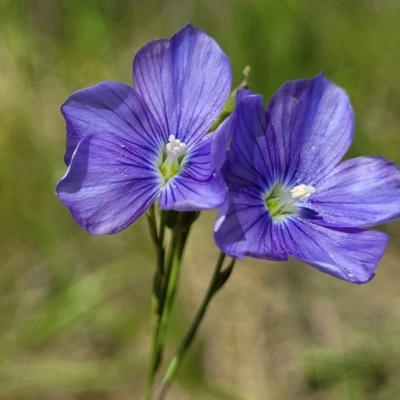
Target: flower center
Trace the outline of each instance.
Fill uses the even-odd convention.
[[[309,186],[302,184],[296,186],[291,189],[285,187],[278,183],[264,196],[265,203],[273,220],[280,221],[288,217],[295,216],[299,214],[299,207],[298,203],[305,200],[315,193],[315,189],[313,186]]]
[[[174,135],[171,134],[168,139],[170,140],[166,145],[163,151],[161,159],[159,164],[159,168],[166,181],[167,181],[177,174],[182,169],[187,146],[178,139],[176,139]]]

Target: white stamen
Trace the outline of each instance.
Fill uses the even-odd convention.
[[[175,139],[175,136],[171,134],[168,139],[169,139],[169,143],[166,146],[166,150],[167,154],[171,156],[176,158],[180,156],[185,153],[186,149],[187,146],[178,139]]]
[[[312,186],[309,186],[302,184],[296,186],[292,189],[290,191],[292,198],[297,200],[302,201],[306,199],[311,196],[311,194],[315,193],[316,189]]]

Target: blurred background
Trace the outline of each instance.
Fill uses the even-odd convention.
[[[64,172],[65,125],[58,108],[73,91],[107,80],[119,80],[131,84],[131,65],[134,54],[149,40],[172,35],[189,21],[214,37],[232,61],[235,86],[241,81],[244,66],[251,65],[251,88],[269,98],[284,81],[314,76],[322,71],[349,93],[356,115],[356,137],[348,156],[379,154],[400,163],[400,2],[396,0],[127,0],[1,0],[0,11],[0,400],[111,400],[140,399],[143,392],[150,342],[150,295],[154,258],[144,218],[116,236],[92,237],[79,227],[53,193],[55,184]],[[375,276],[368,285],[356,286],[331,278],[295,261],[283,264],[247,259],[238,263],[229,282],[213,301],[189,357],[185,360],[169,399],[236,400],[392,400],[400,398],[400,223],[380,227],[393,238]],[[203,214],[194,229],[186,255],[166,358],[172,354],[204,294],[217,253],[212,237],[215,212]]]

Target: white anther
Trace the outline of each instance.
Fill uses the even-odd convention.
[[[176,139],[174,135],[171,134],[168,139],[169,139],[169,143],[166,146],[166,148],[167,154],[171,156],[176,158],[180,156],[185,153],[186,149],[187,146],[178,139]]]
[[[302,201],[306,199],[311,196],[311,194],[315,193],[316,189],[312,186],[309,186],[302,184],[296,186],[292,189],[290,191],[292,198],[297,200]]]

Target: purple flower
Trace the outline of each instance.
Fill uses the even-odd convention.
[[[214,40],[198,29],[188,24],[170,39],[155,40],[145,45],[135,56],[133,66],[134,88],[119,82],[105,82],[72,94],[61,108],[67,124],[67,147],[64,159],[69,169],[56,187],[57,195],[69,209],[74,219],[92,234],[111,234],[123,230],[138,218],[158,199],[161,208],[185,211],[212,209],[221,205],[226,195],[226,189],[221,177],[214,172],[216,161],[211,158],[211,150],[214,134],[206,134],[221,111],[230,92],[232,71],[229,60]]]
[[[375,269],[383,254],[388,238],[384,233],[363,228],[392,220],[400,216],[400,173],[394,164],[380,157],[361,157],[339,162],[353,141],[353,113],[346,93],[321,74],[314,79],[290,82],[283,85],[273,97],[265,112],[261,95],[252,95],[244,97],[237,106],[231,146],[222,172],[229,189],[227,198],[218,216],[215,231],[215,239],[222,251],[233,257],[241,258],[248,256],[279,261],[287,260],[290,255],[308,264],[323,272],[354,283],[365,283],[373,277]]]

